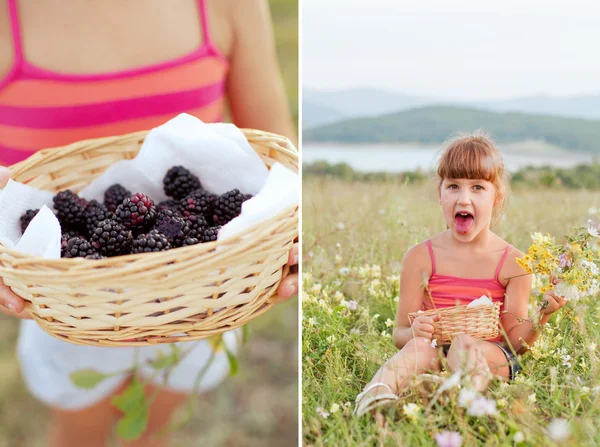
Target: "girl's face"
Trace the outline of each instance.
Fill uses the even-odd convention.
[[[490,182],[484,180],[470,179],[444,179],[439,189],[440,202],[445,220],[447,225],[457,239],[467,242],[472,240],[484,230],[489,229],[496,200],[496,187]]]

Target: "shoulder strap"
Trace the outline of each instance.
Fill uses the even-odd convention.
[[[198,7],[199,9],[202,28],[203,38],[203,44],[206,45],[211,43],[208,21],[206,4],[206,0],[198,0]]]
[[[427,240],[426,243],[429,251],[432,267],[432,275],[435,274],[435,260],[433,251],[432,246],[430,240]]]
[[[495,279],[498,280],[499,280],[499,274],[504,263],[508,255],[508,254],[512,248],[512,245],[509,245],[505,250],[505,251],[498,266],[497,267],[495,275]]]
[[[14,65],[20,64],[23,60],[23,56],[20,25],[19,23],[18,8],[15,0],[8,0],[8,6],[9,10],[13,42],[15,58]]]

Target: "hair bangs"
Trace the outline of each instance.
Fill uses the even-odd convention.
[[[453,179],[480,179],[488,181],[492,183],[497,183],[498,177],[502,177],[503,163],[497,157],[493,150],[475,139],[459,140],[449,146],[440,159],[438,167],[438,175],[440,180],[452,178]]]

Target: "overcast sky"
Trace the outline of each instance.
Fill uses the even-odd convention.
[[[502,99],[543,94],[560,96],[579,94],[600,93],[600,2],[576,0],[558,2],[550,0],[428,0],[419,2],[406,0],[302,0],[302,78],[304,87],[326,89],[362,86],[380,87],[411,95],[458,100],[485,99]]]

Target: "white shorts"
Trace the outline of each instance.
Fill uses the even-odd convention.
[[[90,406],[102,400],[120,387],[130,374],[126,372],[107,378],[92,389],[80,389],[73,385],[69,376],[74,371],[91,368],[106,373],[114,373],[130,369],[135,362],[135,349],[139,350],[138,357],[138,374],[145,380],[150,380],[156,371],[148,364],[148,360],[155,359],[161,350],[167,354],[172,351],[168,344],[136,348],[132,347],[103,347],[74,345],[53,337],[45,332],[32,320],[22,320],[18,340],[18,357],[24,381],[32,394],[41,401],[50,406],[67,410],[79,410]],[[170,373],[167,385],[169,389],[185,393],[192,392],[196,377],[208,360],[212,352],[212,347],[207,340],[178,343],[183,350],[192,349]],[[198,391],[206,391],[216,387],[229,375],[229,362],[225,351],[221,350],[215,357],[200,383]],[[225,343],[230,351],[238,353],[242,332],[238,329],[223,334]],[[158,385],[164,385],[164,379],[161,373],[152,381]]]

